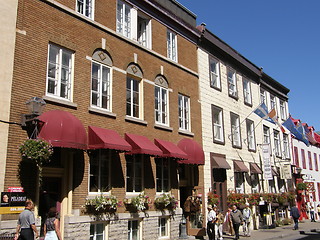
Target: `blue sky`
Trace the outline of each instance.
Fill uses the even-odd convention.
[[[266,73],[289,89],[289,110],[293,118],[300,118],[303,122],[307,122],[309,126],[314,126],[316,131],[320,131],[320,98],[319,94],[320,78],[320,0],[308,0],[304,1],[290,0],[177,0],[183,5],[197,15],[197,24],[206,23],[206,27],[212,32],[256,65],[263,67],[265,73]]]

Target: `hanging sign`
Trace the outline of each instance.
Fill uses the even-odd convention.
[[[291,166],[290,164],[283,164],[281,168],[280,174],[280,178],[285,180],[288,179],[292,179]]]
[[[27,198],[24,192],[1,192],[1,197],[0,214],[7,214],[18,213],[22,212],[25,208],[25,203],[27,199]]]
[[[264,169],[264,178],[267,180],[271,180],[273,179],[271,163],[270,154],[270,148],[269,144],[262,144],[262,154]]]

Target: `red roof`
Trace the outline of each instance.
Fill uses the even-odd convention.
[[[300,123],[300,119],[295,119],[290,116],[291,120],[293,121],[296,126],[299,121]]]
[[[127,142],[115,131],[110,129],[106,129],[93,126],[89,126],[88,129],[88,149],[113,149],[121,151],[129,151],[132,149],[131,145]]]
[[[125,140],[132,146],[132,150],[128,153],[131,154],[146,154],[154,156],[162,156],[163,154],[163,152],[153,143],[146,137],[144,136],[126,133],[125,134]]]
[[[154,139],[154,141],[155,145],[159,147],[163,152],[163,157],[169,157],[183,159],[187,159],[188,157],[189,156],[178,147],[178,146],[171,142],[163,140],[158,139]]]
[[[314,133],[314,138],[317,142],[318,143],[320,144],[320,135],[318,135],[315,131]]]
[[[40,132],[38,138],[46,140],[50,143],[55,147],[71,148],[80,149],[87,149],[87,136],[86,131],[82,124],[80,120],[70,113],[65,111],[59,110],[53,110],[44,113],[38,117],[41,121],[40,126]]]
[[[204,165],[205,162],[203,149],[202,148],[198,143],[191,139],[183,138],[185,139],[180,140],[178,144],[178,147],[184,152],[188,155],[188,159],[179,161],[180,164],[191,164]]]

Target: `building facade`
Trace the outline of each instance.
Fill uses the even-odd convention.
[[[11,16],[16,22],[15,42],[12,47],[15,51],[13,57],[15,63],[12,75],[12,94],[6,97],[10,122],[20,122],[21,115],[26,116],[25,102],[33,96],[41,97],[46,103],[45,111],[39,117],[23,122],[25,131],[16,125],[8,125],[8,137],[5,132],[2,139],[7,139],[8,145],[1,155],[1,163],[5,168],[2,191],[7,192],[10,187],[23,187],[25,195],[35,201],[39,225],[43,223],[47,211],[54,206],[60,211],[61,231],[64,239],[96,239],[102,236],[107,239],[177,239],[183,206],[187,199],[200,198],[203,194],[203,167],[204,161],[201,138],[201,111],[199,101],[197,51],[197,41],[200,35],[195,27],[195,15],[175,1],[70,0],[64,1],[40,0],[18,0],[17,14]],[[54,152],[50,162],[43,166],[41,186],[37,180],[37,171],[33,165],[23,162],[17,149],[27,137],[43,139],[53,144]],[[99,196],[115,196],[119,203],[116,214],[99,216],[87,214],[84,206],[87,200],[94,199]],[[165,193],[172,195],[179,201],[173,218],[171,211],[158,211],[153,204],[154,200]],[[136,212],[129,211],[127,203],[144,192],[149,198],[148,211]],[[17,214],[2,215],[1,232],[15,230]],[[188,224],[191,230],[193,221],[199,224],[191,213]]]

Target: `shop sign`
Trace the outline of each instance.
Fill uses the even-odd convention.
[[[267,180],[271,180],[273,179],[272,170],[270,155],[270,148],[269,144],[262,144],[262,155],[264,166],[264,178]]]
[[[280,178],[283,179],[292,179],[291,166],[290,164],[283,164],[280,172]]]
[[[0,214],[6,214],[19,213],[23,211],[25,207],[25,203],[27,199],[25,193],[21,192],[1,192],[1,199]]]

